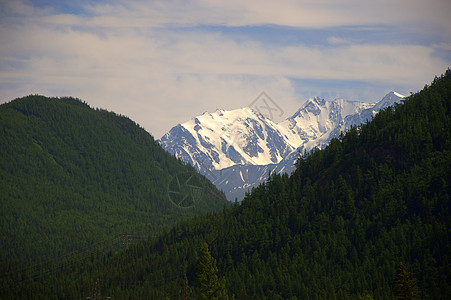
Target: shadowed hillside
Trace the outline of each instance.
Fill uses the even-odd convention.
[[[154,234],[174,224],[178,220],[224,207],[227,203],[223,195],[219,192],[203,177],[195,175],[203,193],[198,195],[195,203],[185,203],[186,208],[175,205],[169,201],[168,190],[176,174],[195,174],[194,170],[167,154],[146,131],[129,119],[104,110],[95,110],[79,100],[71,98],[48,98],[41,96],[28,96],[0,106],[0,167],[1,215],[0,220],[1,234],[0,263],[35,261],[53,259],[106,240],[120,233],[138,234]]]
[[[331,141],[328,147],[298,160],[296,171],[291,175],[276,175],[247,195],[241,204],[179,224],[168,232],[138,245],[125,252],[94,256],[73,263],[71,268],[58,274],[46,273],[35,280],[21,281],[11,277],[5,280],[3,293],[18,298],[40,295],[53,295],[60,298],[80,298],[90,294],[95,281],[102,294],[117,298],[172,299],[201,298],[205,285],[198,287],[199,270],[198,261],[208,260],[212,270],[211,283],[221,289],[223,279],[229,296],[239,299],[377,299],[405,298],[446,299],[451,293],[450,244],[451,106],[451,73],[449,70],[422,91],[407,98],[401,105],[383,110],[371,121]],[[216,262],[219,278],[214,277]]]

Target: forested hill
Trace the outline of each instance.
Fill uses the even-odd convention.
[[[168,193],[174,178],[195,173],[194,169],[185,165],[165,152],[145,130],[129,119],[104,110],[93,109],[78,99],[70,98],[49,98],[41,96],[29,96],[9,102],[0,106],[0,253],[0,264],[7,264],[43,260],[51,260],[111,239],[121,233],[133,235],[156,233],[174,224],[180,219],[223,208],[227,203],[222,193],[218,192],[205,178],[195,175],[198,186],[203,189],[193,203],[179,203],[176,198],[171,202]]]
[[[214,275],[214,262],[209,255],[206,241],[217,266],[219,277],[224,280],[228,295],[240,299],[389,299],[395,296],[399,299],[448,299],[451,294],[450,191],[451,169],[451,73],[449,70],[422,91],[407,98],[402,105],[382,111],[371,121],[332,141],[328,147],[299,160],[296,171],[291,175],[272,175],[268,182],[253,190],[242,202],[220,212],[196,218],[178,225],[166,234],[149,240],[124,252],[93,256],[83,260],[75,260],[67,267],[42,268],[40,277],[30,278],[25,270],[4,278],[0,293],[13,298],[43,297],[68,298],[84,298],[99,294],[119,299],[200,299],[208,293],[224,292],[218,279]],[[207,276],[206,267],[213,264]]]

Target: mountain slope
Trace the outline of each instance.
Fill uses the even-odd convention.
[[[96,279],[102,294],[119,298],[147,298],[151,299],[182,298],[192,291],[192,296],[196,298],[195,268],[201,244],[206,241],[217,263],[220,277],[225,278],[229,294],[241,299],[393,299],[397,266],[403,263],[418,281],[421,299],[447,299],[451,293],[451,233],[449,229],[451,217],[451,70],[443,76],[435,79],[431,86],[409,97],[394,109],[389,107],[378,114],[371,122],[349,131],[339,139],[333,139],[325,149],[313,152],[299,161],[293,174],[275,175],[247,196],[241,203],[217,213],[197,218],[175,227],[168,233],[134,247],[132,251],[99,256],[82,261],[76,261],[57,276],[52,274],[41,276],[37,279],[20,283],[11,278],[4,280],[0,293],[18,298],[52,294],[60,298],[85,298]]]
[[[291,173],[294,169],[294,162],[300,153],[307,152],[315,148],[322,148],[333,138],[338,138],[339,134],[370,119],[380,110],[398,102],[405,97],[395,92],[391,92],[378,102],[373,104],[338,99],[327,101],[318,97],[310,99],[294,114],[281,123],[276,124],[267,118],[249,108],[238,109],[231,111],[218,110],[212,114],[206,113],[187,122],[177,125],[161,138],[160,143],[165,150],[186,162],[192,165],[208,178],[221,190],[225,192],[229,201],[237,198],[241,200],[246,192],[267,179],[269,172],[282,172]]]
[[[194,173],[192,168],[184,165],[166,153],[145,130],[127,118],[102,110],[95,110],[78,100],[71,98],[48,98],[40,96],[28,96],[0,106],[0,167],[1,215],[0,219],[1,235],[0,262],[22,262],[55,258],[99,242],[112,235],[127,232],[138,232],[155,233],[183,218],[221,208],[226,203],[222,194],[204,179],[198,179],[205,188],[205,193],[194,206],[184,210],[169,201],[168,194],[172,178],[177,174]]]
[[[159,140],[167,151],[199,169],[212,169],[219,170],[236,165],[263,165],[279,162],[294,147],[290,147],[275,123],[249,108],[243,108],[230,111],[218,110],[213,113],[205,113],[173,128]]]
[[[288,140],[292,142],[295,148],[301,147],[307,151],[317,147],[321,148],[328,143],[331,138],[336,137],[343,131],[347,130],[350,126],[349,122],[345,122],[345,117],[361,114],[362,110],[370,108],[374,106],[373,104],[347,101],[340,99],[336,99],[332,101],[327,101],[318,97],[316,97],[309,100],[292,116],[279,125],[289,132]]]

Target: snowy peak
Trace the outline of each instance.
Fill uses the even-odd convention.
[[[212,113],[207,112],[175,127],[168,133],[161,138],[160,142],[166,150],[187,162],[200,169],[205,168],[219,170],[236,165],[259,165],[276,164],[280,162],[290,153],[300,148],[307,151],[317,147],[321,148],[334,138],[354,125],[358,125],[373,117],[376,112],[403,99],[403,95],[395,92],[390,92],[377,103],[373,104],[354,101],[347,101],[342,99],[326,100],[319,97],[311,98],[304,103],[295,114],[278,124],[275,123],[261,114],[248,107],[232,110],[218,109]]]
[[[391,91],[380,100],[373,108],[374,111],[378,111],[386,108],[387,107],[395,105],[395,103],[400,103],[401,100],[405,98],[405,96],[393,91]]]
[[[328,100],[317,97],[307,100],[293,115],[282,122],[277,124],[264,116],[248,107],[232,110],[217,109],[213,112],[206,112],[174,127],[160,139],[160,143],[165,150],[193,166],[206,176],[230,197],[230,193],[237,193],[243,195],[246,189],[266,180],[269,169],[273,172],[291,172],[294,168],[294,162],[299,152],[309,151],[314,148],[324,148],[332,138],[336,138],[353,126],[357,126],[371,119],[378,111],[401,101],[405,96],[395,92],[390,92],[377,103],[367,103],[355,101],[347,101],[342,99]]]
[[[372,107],[372,104],[358,102],[348,101],[341,99],[336,99],[331,101],[327,101],[318,97],[310,99],[292,116],[278,125],[286,130],[288,133],[287,137],[293,147],[298,148],[302,146],[307,151],[317,146],[328,142],[330,139],[346,129],[346,125],[344,121],[345,117],[351,115],[358,114],[365,109]]]
[[[392,94],[397,97],[399,98],[403,98],[407,97],[394,91],[393,91],[388,94],[387,95],[387,96],[391,94]]]
[[[261,120],[266,118],[261,115],[261,114],[248,107],[227,111],[222,109],[217,109],[214,113],[205,112],[200,116],[196,117],[189,121],[182,124],[187,126],[188,128],[193,121],[199,124],[201,123],[207,125],[207,127],[214,128],[221,125],[230,124],[236,122],[240,122],[244,121],[248,119],[257,119]]]
[[[219,170],[235,165],[263,165],[280,162],[286,154],[293,150],[286,142],[275,123],[261,114],[247,107],[246,107],[230,111],[218,110],[212,113],[205,113],[177,126],[162,138],[160,142],[164,148],[189,163],[200,169],[204,168]]]
[[[286,120],[292,120],[298,117],[304,117],[310,114],[315,116],[324,115],[324,113],[331,113],[336,116],[339,111],[342,115],[346,115],[358,113],[362,110],[368,108],[372,106],[371,104],[354,101],[348,101],[341,99],[337,99],[329,101],[323,99],[319,97],[314,97],[316,98],[311,98],[292,116]]]

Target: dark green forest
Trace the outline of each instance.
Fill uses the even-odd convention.
[[[80,100],[72,98],[49,98],[41,96],[28,96],[0,105],[0,240],[0,266],[8,268],[34,262],[54,260],[84,249],[92,249],[93,245],[107,246],[111,249],[119,248],[121,241],[120,234],[127,234],[138,238],[156,233],[175,224],[179,220],[209,211],[221,209],[228,203],[220,192],[203,177],[195,175],[204,192],[196,202],[182,207],[175,205],[168,198],[168,189],[175,175],[195,174],[195,170],[166,153],[146,131],[128,118],[103,110],[91,108]]]
[[[174,227],[120,252],[93,253],[86,257],[80,256],[67,263],[48,266],[37,266],[37,276],[29,278],[30,268],[12,271],[3,277],[0,297],[20,299],[36,298],[49,299],[99,297],[111,297],[115,299],[407,299],[449,299],[451,292],[450,194],[451,166],[451,70],[447,72],[421,91],[410,96],[400,104],[380,112],[373,119],[331,141],[328,147],[299,157],[296,170],[290,175],[271,175],[267,182],[252,190],[241,203],[178,223]]]

